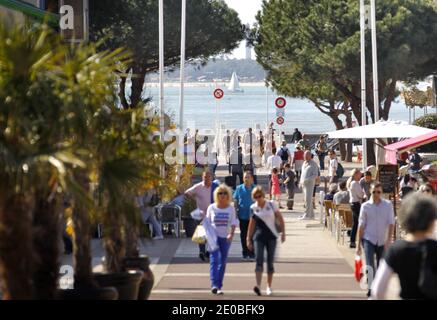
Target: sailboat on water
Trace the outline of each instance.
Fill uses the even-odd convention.
[[[228,86],[228,90],[232,92],[244,92],[244,91],[240,86],[238,77],[236,73],[237,72],[233,72],[231,80]]]

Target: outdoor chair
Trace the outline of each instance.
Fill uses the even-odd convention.
[[[176,237],[179,238],[180,236],[182,220],[181,219],[181,207],[176,205],[161,205],[156,208],[159,222],[160,222],[162,226],[173,226],[175,233]]]
[[[324,224],[324,228],[327,228],[330,232],[332,229],[332,224],[331,215],[333,214],[334,210],[334,206],[333,201],[329,200],[325,200],[324,203],[325,213]]]
[[[338,215],[337,234],[337,241],[339,244],[341,238],[343,246],[345,243],[345,232],[352,230],[353,222],[353,216],[352,211],[350,205],[344,204],[342,204],[337,207]]]

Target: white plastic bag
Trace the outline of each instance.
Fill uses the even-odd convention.
[[[197,208],[198,209],[196,209],[190,213],[191,217],[195,220],[201,221],[202,219],[203,221],[204,216],[203,212]]]
[[[217,244],[217,236],[215,230],[211,225],[208,219],[205,219],[203,223],[204,229],[205,227],[206,236],[207,244],[206,242],[208,252],[214,252],[219,249],[218,245]]]

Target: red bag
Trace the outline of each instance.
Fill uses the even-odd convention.
[[[359,283],[363,276],[362,269],[363,265],[361,257],[357,255],[355,258],[355,278]]]

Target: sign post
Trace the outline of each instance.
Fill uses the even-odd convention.
[[[278,125],[282,126],[285,122],[285,108],[287,104],[287,103],[286,99],[282,97],[278,97],[275,101],[276,111],[276,115],[277,119],[276,121]]]
[[[382,185],[383,193],[391,195],[393,199],[393,207],[395,216],[397,216],[396,207],[397,198],[398,190],[398,185],[399,165],[378,165],[378,175],[377,179]],[[395,229],[395,234],[397,232]],[[396,230],[396,225],[395,228]]]
[[[224,92],[220,87],[219,89],[217,82],[216,85],[216,89],[215,89],[213,94],[216,101],[216,139],[220,139],[219,138],[219,129],[220,125],[219,120],[219,102],[224,96]],[[217,143],[218,146],[218,141]],[[219,140],[215,140],[217,141]]]

